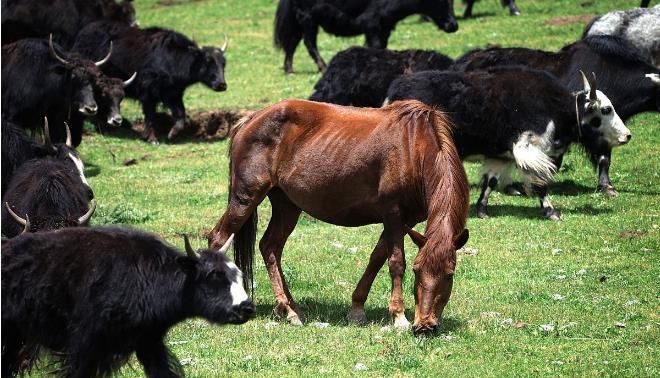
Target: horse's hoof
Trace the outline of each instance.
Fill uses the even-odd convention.
[[[299,316],[294,314],[287,317],[287,321],[288,321],[290,325],[297,326],[301,326],[303,325],[303,321],[302,320]]]
[[[401,314],[397,316],[395,316],[393,325],[396,329],[401,330],[409,330],[411,326],[411,323],[406,319],[405,314]]]
[[[364,325],[368,323],[367,317],[365,312],[363,309],[357,310],[353,310],[353,309],[347,314],[346,319],[349,324],[362,325]]]

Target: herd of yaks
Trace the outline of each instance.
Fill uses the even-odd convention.
[[[354,294],[349,321],[365,322],[364,304],[375,275],[387,259],[393,284],[389,310],[396,327],[411,327],[404,313],[401,285],[404,271],[403,238],[407,233],[420,248],[415,261],[415,334],[433,332],[450,296],[457,250],[467,242],[468,184],[460,160],[482,158],[485,168],[476,215],[486,217],[488,197],[512,166],[522,171],[526,190],[538,196],[544,217],[557,220],[561,217],[548,200],[548,185],[572,143],[580,145],[599,169],[598,188],[607,194],[617,195],[608,175],[612,148],[627,143],[632,135],[623,122],[637,113],[660,110],[660,6],[608,13],[589,24],[582,38],[556,52],[518,48],[493,47],[469,52],[455,61],[433,50],[384,50],[396,22],[414,12],[426,15],[448,33],[458,29],[451,0],[438,2],[438,7],[420,8],[426,2],[397,0],[384,7],[378,2],[296,2],[280,0],[275,20],[275,43],[285,51],[284,72],[292,72],[293,51],[302,39],[323,74],[309,100],[288,100],[256,112],[234,126],[230,146],[229,207],[209,235],[209,249],[195,252],[185,238],[185,255],[150,233],[118,227],[85,227],[95,211],[94,195],[85,178],[82,161],[75,149],[82,141],[82,122],[90,117],[98,126],[122,124],[119,104],[125,95],[140,100],[145,117],[144,139],[157,144],[154,115],[159,102],[171,110],[175,122],[167,137],[174,138],[185,126],[184,90],[199,81],[215,91],[227,90],[224,76],[226,37],[222,47],[200,47],[178,32],[161,28],[138,28],[131,0],[62,1],[46,6],[35,0],[2,0],[2,376],[14,376],[32,368],[43,347],[54,354],[64,377],[89,377],[114,373],[134,352],[149,377],[183,376],[183,368],[162,341],[171,326],[195,315],[217,323],[243,323],[255,315],[255,308],[243,287],[251,287],[258,204],[268,195],[274,212],[260,246],[277,301],[275,311],[293,324],[302,324],[304,317],[290,294],[281,267],[282,249],[302,210],[329,223],[351,226],[382,222],[385,228]],[[336,35],[365,34],[368,47],[343,50],[326,65],[315,46],[319,26]],[[235,237],[235,265],[225,255]],[[414,224],[427,220],[425,235],[414,231]],[[514,15],[519,13],[514,1],[502,1]],[[40,143],[25,131],[44,135]]]

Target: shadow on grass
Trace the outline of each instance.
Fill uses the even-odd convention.
[[[556,182],[550,185],[549,191],[551,195],[561,195],[574,196],[586,194],[590,194],[596,192],[595,186],[589,186],[578,183],[572,180],[564,180],[566,181]]]
[[[305,325],[315,322],[320,322],[329,323],[331,326],[340,327],[354,326],[346,321],[346,316],[350,309],[350,302],[322,302],[314,299],[304,298],[298,302],[299,305],[305,317]],[[392,324],[386,304],[382,307],[370,307],[368,302],[365,310],[368,321],[368,325],[389,326]],[[453,332],[465,326],[465,321],[457,318],[443,316],[436,333],[440,333]],[[276,321],[286,324],[286,319],[275,316],[273,312],[273,308],[274,304],[268,303],[259,303],[257,306],[257,317],[263,317],[270,318]],[[411,304],[406,312],[406,316],[411,323],[414,318],[414,306]]]
[[[488,210],[489,218],[494,218],[506,216],[511,216],[523,219],[537,219],[542,220],[544,219],[541,213],[540,206],[525,206],[504,204],[500,205],[496,204],[488,204]],[[575,207],[568,207],[568,208],[559,206],[555,208],[562,214],[578,214],[590,216],[595,216],[612,213],[612,209],[606,208],[596,208],[589,204]],[[469,217],[476,218],[476,208],[474,204],[470,205]]]
[[[463,17],[460,18],[464,21],[467,21],[475,19],[475,20],[478,19],[488,17],[492,17],[496,16],[496,13],[494,12],[480,12],[476,13],[474,12],[471,14],[473,15],[467,18]]]

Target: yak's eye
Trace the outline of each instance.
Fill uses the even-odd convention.
[[[612,113],[613,109],[611,106],[606,106],[601,109],[602,114],[607,115],[611,113]]]

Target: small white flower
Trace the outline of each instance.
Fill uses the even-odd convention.
[[[350,247],[352,248],[348,248],[348,250],[349,252],[354,254],[355,253],[357,252],[358,248],[356,247]]]
[[[329,327],[329,323],[323,322],[312,322],[311,325],[321,329]]]
[[[551,250],[551,254],[554,256],[557,256],[561,254],[562,252],[562,250],[557,248]]]
[[[514,323],[513,322],[512,318],[507,318],[503,320],[500,323],[501,326],[506,327],[510,326]]]
[[[271,322],[273,321],[266,323],[264,327],[267,329],[271,329],[277,326],[279,324],[276,322]]]
[[[451,341],[457,338],[457,337],[450,334],[445,334],[447,335],[442,335],[441,334],[440,339],[447,341]]]
[[[627,307],[639,304],[640,302],[637,300],[631,300],[627,302],[623,305]]]
[[[474,256],[478,255],[478,250],[475,248],[467,247],[463,247],[465,248],[462,248],[457,251],[458,253],[462,253],[468,255]]]
[[[357,363],[354,368],[354,370],[359,371],[365,371],[369,369],[362,363]]]
[[[550,332],[554,331],[555,327],[553,324],[543,324],[539,326],[539,329],[544,332]]]
[[[552,299],[557,301],[561,301],[565,299],[566,297],[560,294],[556,293],[552,295]]]
[[[619,328],[625,328],[626,326],[626,324],[622,322],[618,322],[618,320],[615,324],[616,327]]]
[[[331,245],[332,246],[338,249],[343,249],[344,247],[345,246],[341,243],[337,242],[332,242]]]
[[[575,274],[577,277],[581,277],[585,275],[587,273],[586,269],[580,269],[580,270],[575,273]]]
[[[557,275],[554,277],[558,280],[562,280],[566,279],[566,275]]]
[[[192,358],[185,358],[180,360],[180,364],[184,366],[187,365],[192,365],[194,362]]]

